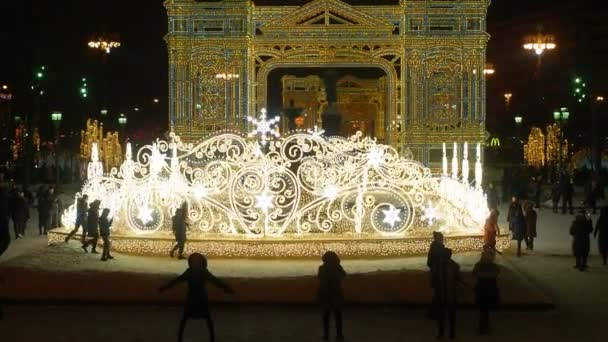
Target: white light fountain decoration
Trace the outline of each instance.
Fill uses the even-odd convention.
[[[443,175],[433,176],[430,170],[414,160],[402,158],[393,147],[381,144],[358,133],[350,138],[324,137],[322,131],[296,132],[280,137],[275,125],[279,118],[268,120],[264,109],[259,119],[248,118],[255,128],[247,138],[236,132],[224,132],[195,144],[183,142],[172,132],[168,141],[158,140],[141,148],[133,161],[128,144],[124,164],[104,176],[100,171],[95,148],[89,168],[89,179],[78,196],[88,193],[90,201],[98,199],[114,213],[114,231],[121,236],[152,238],[171,236],[171,216],[184,202],[188,205],[189,240],[225,239],[230,242],[254,240],[325,241],[349,240],[390,241],[395,239],[430,238],[433,230],[460,236],[481,236],[484,222],[488,211],[482,190],[458,179],[457,144],[453,146],[452,177],[447,176],[447,160],[445,148],[443,158]],[[73,205],[64,214],[64,222],[68,226],[74,223],[75,209]],[[475,169],[477,184],[481,178],[480,150],[478,145]]]

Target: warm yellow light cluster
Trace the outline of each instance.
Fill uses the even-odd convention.
[[[201,252],[210,257],[233,258],[317,258],[330,249],[343,257],[399,257],[411,255],[422,255],[427,253],[431,241],[431,237],[425,238],[381,239],[376,240],[360,239],[308,240],[279,239],[273,240],[240,240],[226,239],[208,240],[204,239],[194,240],[189,240],[186,246],[186,253]],[[175,243],[171,238],[150,238],[115,236],[112,239],[112,249],[120,253],[151,256],[165,256]],[[446,237],[446,246],[450,248],[455,252],[469,252],[482,250],[484,242],[481,236],[473,235],[471,236]],[[55,231],[50,232],[48,236],[48,244],[62,244],[68,231]],[[497,237],[497,250],[503,250],[509,247],[511,242],[509,234]]]
[[[529,136],[527,144],[524,147],[524,158],[528,165],[537,168],[541,168],[545,165],[546,161],[545,154],[545,137],[541,129],[537,127],[533,127]]]
[[[86,125],[86,130],[81,131],[80,155],[82,159],[87,161],[91,159],[92,144],[97,142],[99,150],[100,161],[102,161],[106,172],[114,167],[118,167],[122,164],[123,156],[122,147],[120,143],[120,138],[118,132],[107,132],[104,139],[104,135],[103,124],[98,122],[97,120],[88,119]]]
[[[568,140],[563,138],[563,134],[558,124],[552,124],[547,126],[546,149],[546,164],[551,165],[559,164],[560,160],[567,160],[569,153],[568,144]],[[561,159],[559,156],[561,149]],[[562,145],[560,149],[560,144]]]
[[[120,42],[112,41],[98,40],[100,41],[89,41],[88,46],[95,49],[99,49],[105,51],[106,53],[110,53],[113,48],[117,48],[121,46]]]

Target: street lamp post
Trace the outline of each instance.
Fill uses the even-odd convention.
[[[564,131],[563,126],[569,118],[570,113],[567,107],[563,107],[553,112],[553,118],[558,124],[560,131],[560,135],[558,151],[558,171],[562,172],[561,171],[562,167],[564,136]]]
[[[55,176],[55,181],[57,187],[60,181],[59,162],[59,128],[61,123],[62,117],[62,113],[58,111],[51,112],[51,118],[55,131],[55,171],[56,169]]]
[[[539,33],[532,35],[526,37],[523,46],[525,50],[533,50],[537,56],[537,63],[536,78],[540,77],[540,72],[542,60],[542,56],[545,51],[553,50],[557,47],[554,36],[546,34]]]
[[[123,114],[122,112],[118,118],[118,122],[120,129],[121,140],[124,141],[126,140],[125,134],[125,130],[127,123],[127,118],[124,113]]]
[[[518,149],[518,151],[517,155],[522,154],[523,157],[523,148],[521,138],[521,126],[523,122],[523,118],[522,116],[518,114],[519,115],[515,115],[514,120],[516,127],[516,137]]]

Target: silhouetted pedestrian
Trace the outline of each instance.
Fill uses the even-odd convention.
[[[9,246],[11,241],[9,229],[9,200],[7,190],[4,186],[0,186],[0,256],[7,250]]]
[[[516,196],[513,196],[511,204],[509,208],[507,219],[509,223],[509,227],[512,234],[512,240],[517,241],[517,256],[521,258],[521,244],[524,239],[526,230],[526,224],[521,204],[519,200]]]
[[[542,194],[542,178],[540,175],[536,177],[534,181],[535,189],[534,195],[535,207],[540,209],[541,208]]]
[[[456,262],[451,259],[452,255],[452,250],[448,248],[444,248],[437,272],[437,278],[438,282],[434,289],[436,299],[438,299],[435,304],[435,317],[437,321],[438,331],[437,338],[443,338],[445,333],[445,323],[447,317],[449,327],[449,334],[450,338],[455,338],[456,310],[458,302],[458,288],[462,282],[460,274],[460,267]]]
[[[158,289],[160,293],[175,286],[180,283],[184,282],[188,282],[188,290],[183,314],[179,325],[178,336],[178,342],[182,342],[186,324],[189,319],[206,319],[210,342],[215,342],[215,334],[213,321],[210,313],[206,283],[208,282],[230,294],[235,293],[228,285],[209,272],[207,268],[207,259],[202,255],[198,253],[193,253],[188,259],[189,268],[181,275],[173,279],[163,286]]]
[[[47,191],[43,190],[39,190],[37,194],[37,199],[38,219],[38,223],[39,235],[46,235],[51,228],[51,209],[50,190]]]
[[[476,280],[476,284],[474,289],[475,295],[475,301],[479,309],[479,323],[478,330],[479,334],[488,334],[490,331],[490,311],[494,309],[498,306],[500,300],[499,291],[497,283],[497,278],[500,271],[499,267],[494,263],[493,256],[489,251],[484,251],[479,262],[475,264],[472,273]]]
[[[585,210],[581,209],[572,224],[570,230],[570,234],[573,238],[572,247],[576,262],[575,267],[581,271],[585,271],[587,267],[587,260],[590,249],[590,235],[593,231],[592,221],[587,216]]]
[[[185,259],[185,256],[183,255],[187,238],[186,234],[187,228],[187,223],[186,219],[187,215],[186,209],[183,205],[182,208],[178,208],[175,213],[173,217],[172,223],[172,227],[176,242],[176,244],[170,252],[170,257],[173,258],[177,250],[178,252],[178,259]]]
[[[500,233],[500,228],[499,230],[498,223],[499,211],[495,208],[491,210],[489,217],[486,220],[484,226],[484,244],[489,247],[497,253],[496,247],[497,237]]]
[[[110,209],[105,208],[102,213],[99,219],[99,226],[100,234],[102,238],[103,242],[103,247],[101,259],[103,261],[110,259],[115,259],[110,253],[111,242],[110,239],[110,230],[113,220],[113,219],[109,217]]]
[[[533,250],[534,246],[534,240],[537,236],[537,231],[536,227],[537,223],[537,213],[534,208],[533,204],[530,202],[526,202],[525,209],[525,214],[526,230],[525,235],[526,249]]]
[[[97,244],[99,237],[99,232],[98,228],[99,220],[99,211],[100,201],[96,200],[91,203],[87,215],[87,236],[91,238],[85,241],[82,246],[85,253],[89,253],[87,249],[89,245],[92,245],[91,253],[98,254],[96,250]]]
[[[82,227],[82,233],[81,242],[84,244],[86,236],[86,222],[88,206],[88,196],[89,195],[85,194],[77,200],[76,217],[74,228],[68,235],[65,239],[66,244],[77,232],[79,228]]]
[[[58,194],[53,186],[51,186],[48,191],[49,208],[50,224],[49,229],[53,229],[59,227],[61,222],[60,217],[60,213],[61,205]]]
[[[438,270],[441,260],[445,246],[444,245],[444,237],[441,232],[433,231],[433,240],[430,245],[429,250],[427,257],[427,266],[430,271],[430,285],[433,290],[433,294],[431,306],[429,316],[432,319],[436,319],[436,309],[437,303],[439,299],[436,295],[437,294],[434,290],[438,284]]]
[[[493,183],[489,183],[488,189],[487,192],[487,201],[488,207],[490,210],[498,208],[500,198],[497,190]]]
[[[600,212],[600,215],[596,223],[594,235],[598,240],[598,249],[602,258],[604,267],[607,265],[608,249],[608,206],[603,206]]]
[[[330,320],[333,313],[336,330],[337,340],[344,340],[343,332],[342,309],[344,298],[342,286],[342,282],[346,275],[345,271],[340,264],[340,260],[337,254],[332,251],[327,251],[322,258],[323,263],[318,270],[318,279],[319,283],[318,290],[318,299],[323,311],[323,340],[329,340]]]
[[[573,199],[574,190],[569,174],[565,173],[562,178],[560,187],[562,198],[562,214],[566,214],[567,209],[570,214],[573,214],[573,203],[572,205]]]
[[[556,181],[552,186],[551,192],[552,206],[553,212],[556,213],[558,212],[559,201],[561,195],[560,186],[559,182]]]
[[[14,200],[14,209],[12,213],[16,238],[24,237],[25,233],[26,225],[30,217],[29,210],[29,206],[23,191],[19,189]]]

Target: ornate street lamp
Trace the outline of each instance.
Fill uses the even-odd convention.
[[[112,49],[117,48],[121,46],[121,43],[117,41],[108,40],[101,38],[102,39],[94,40],[89,42],[88,45],[91,48],[100,50],[107,54],[109,54],[110,53]]]
[[[58,111],[51,112],[51,119],[55,129],[55,185],[59,185],[60,176],[59,173],[59,128],[61,123],[62,117],[62,113]]]
[[[515,123],[519,126],[520,125],[523,123],[523,117],[519,115],[516,115],[514,118]]]
[[[119,125],[122,138],[123,139],[125,139],[125,130],[127,123],[127,118],[124,113],[121,113],[118,118],[117,120]]]
[[[567,107],[563,107],[554,111],[553,114],[554,120],[558,123],[560,131],[560,136],[558,152],[558,170],[561,170],[562,166],[563,153],[564,137],[563,125],[569,120],[570,113]]]
[[[554,50],[557,46],[553,35],[538,33],[539,34],[527,36],[525,39],[525,42],[523,46],[525,50],[534,50],[536,55],[540,56],[547,50]]]

